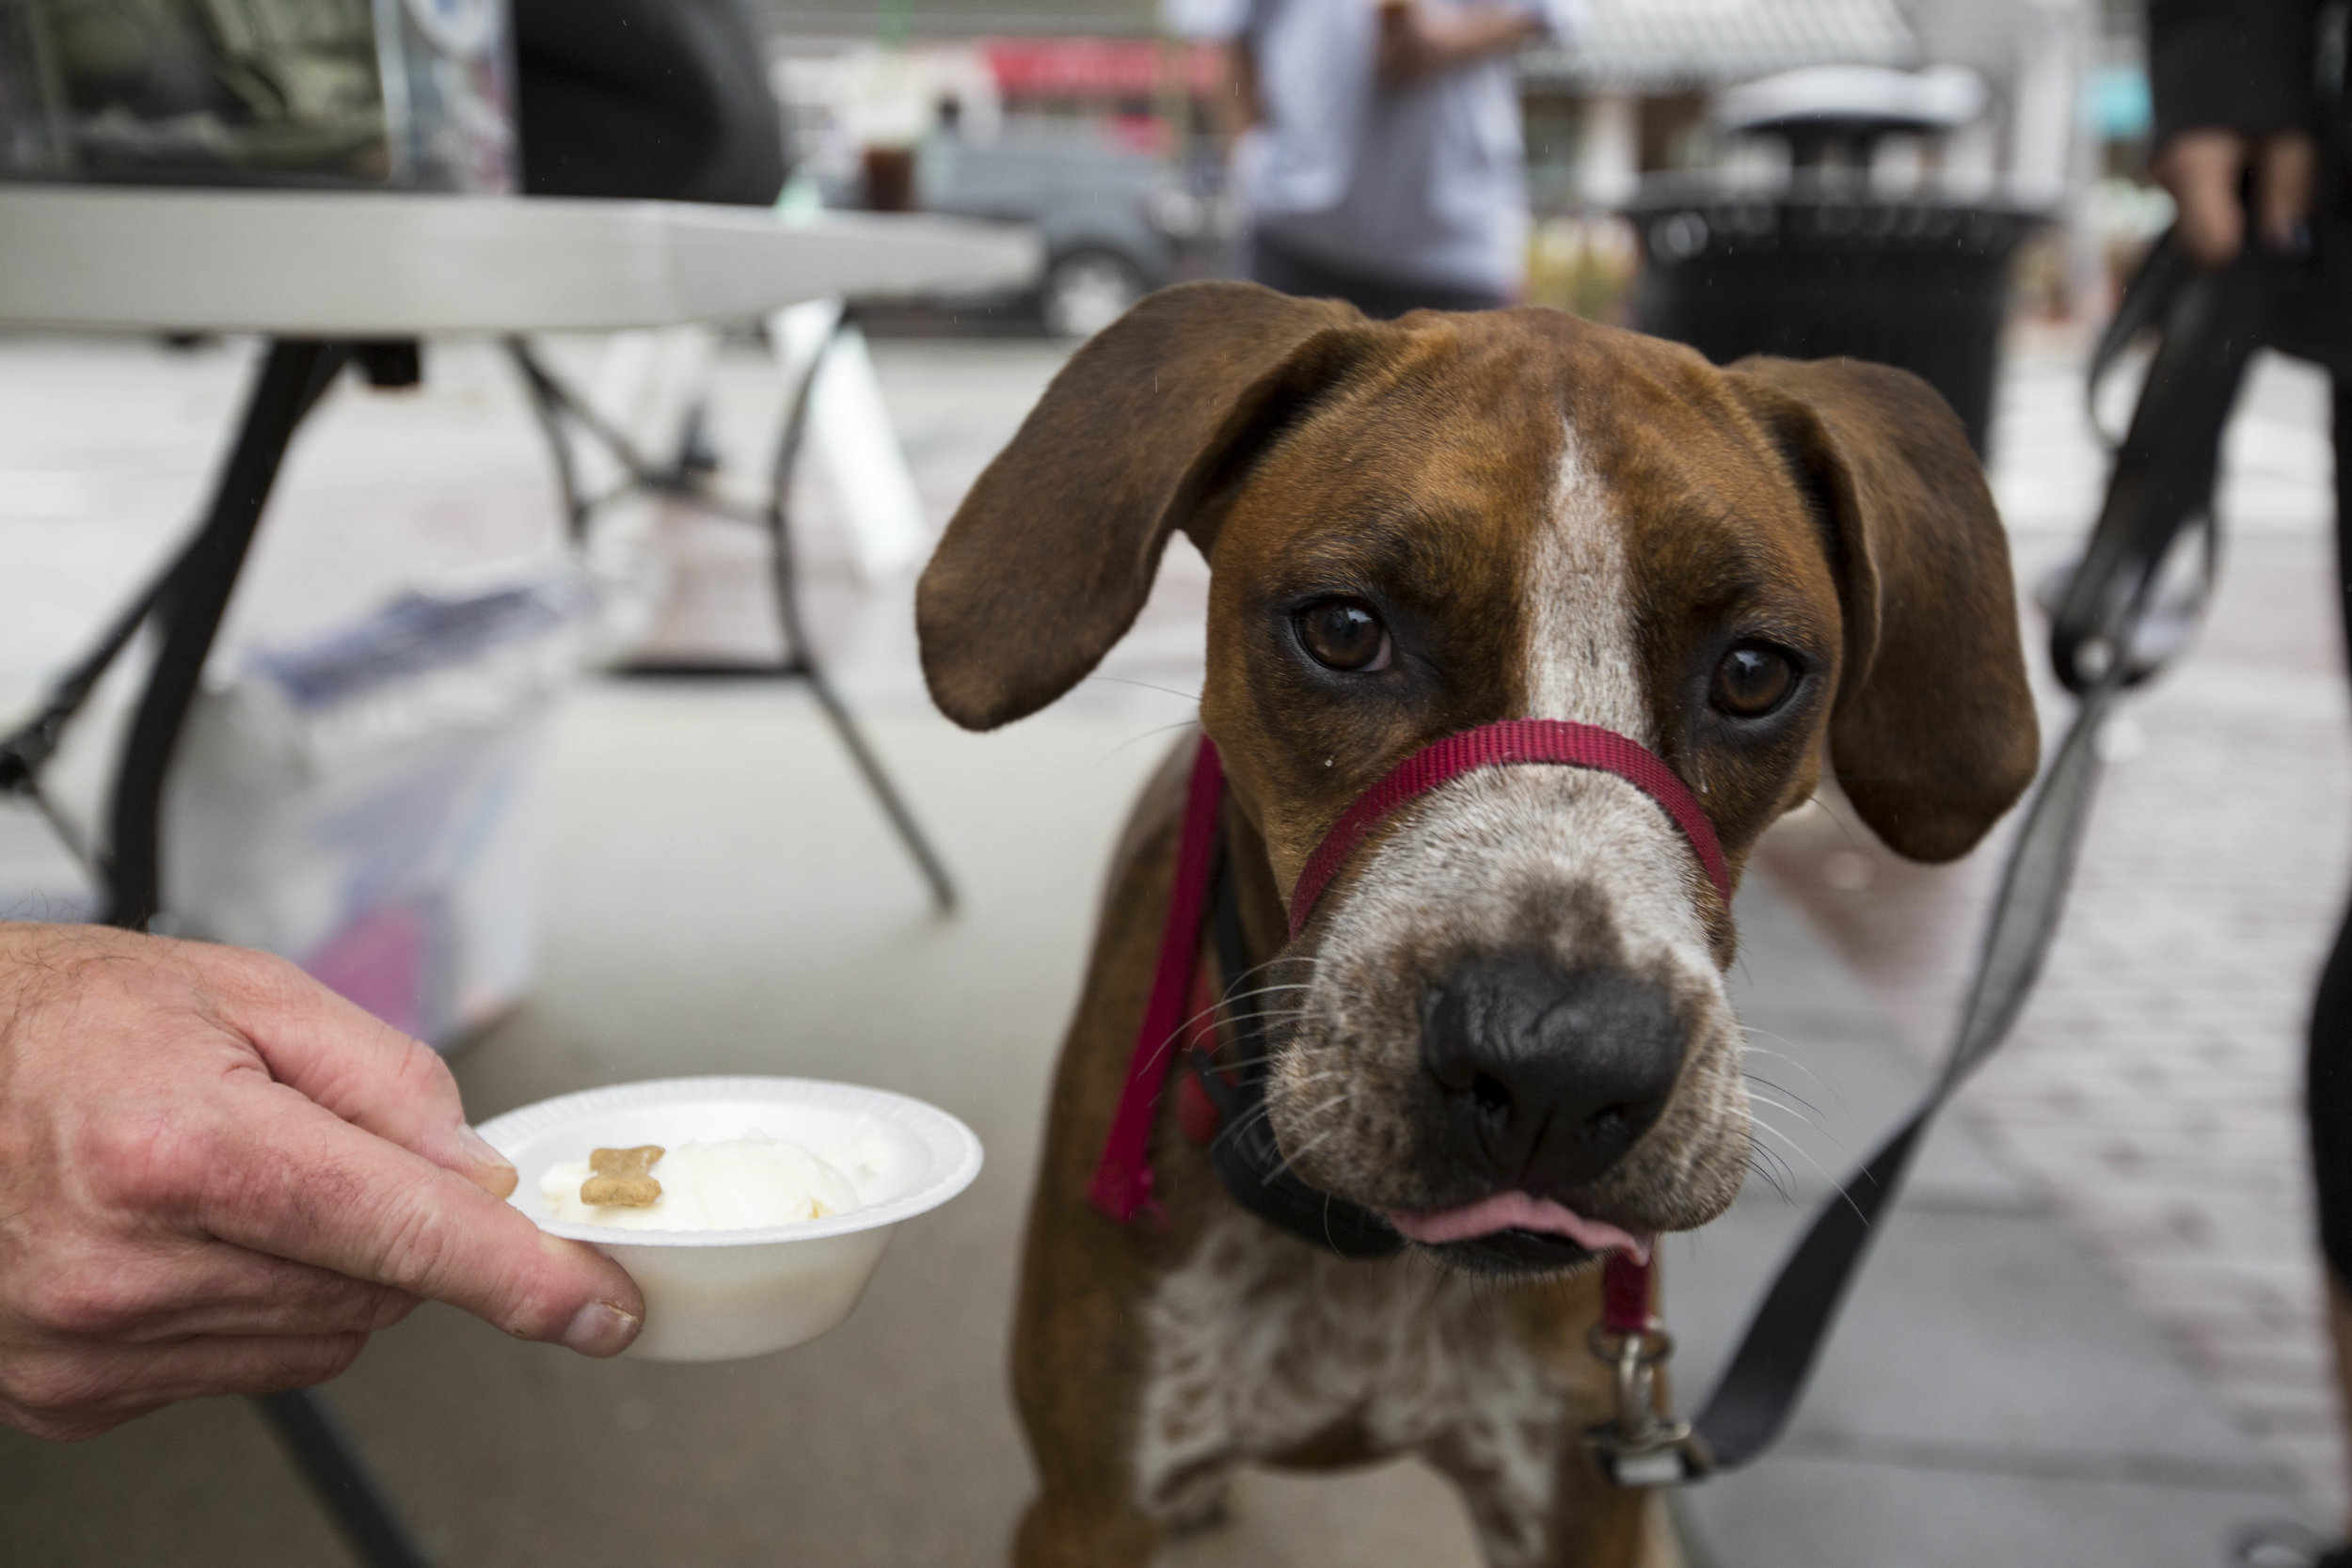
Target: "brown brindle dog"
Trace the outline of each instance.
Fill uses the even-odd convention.
[[[921,584],[917,612],[930,689],[949,718],[981,730],[1033,713],[1081,680],[1134,621],[1171,532],[1184,531],[1213,566],[1202,725],[1225,758],[1225,830],[1253,961],[1277,960],[1266,1110],[1285,1158],[1314,1187],[1392,1216],[1482,1212],[1494,1201],[1571,1214],[1575,1227],[1509,1226],[1369,1262],[1334,1258],[1241,1211],[1164,1106],[1152,1150],[1164,1216],[1120,1226],[1086,1196],[1134,1045],[1168,899],[1189,739],[1145,794],[1116,856],[1086,989],[1060,1061],[1027,1235],[1013,1378],[1042,1484],[1015,1544],[1022,1568],[1141,1568],[1168,1524],[1209,1506],[1240,1464],[1328,1465],[1415,1452],[1457,1483],[1493,1566],[1662,1564],[1675,1554],[1656,1510],[1602,1481],[1579,1437],[1612,1414],[1606,1372],[1585,1347],[1599,1291],[1581,1237],[1694,1228],[1729,1205],[1749,1164],[1742,1044],[1720,979],[1735,950],[1730,912],[1660,806],[1615,774],[1553,767],[1500,767],[1453,780],[1383,821],[1291,942],[1284,904],[1311,849],[1357,795],[1416,747],[1503,717],[1575,720],[1620,732],[1666,759],[1704,803],[1736,873],[1763,828],[1814,792],[1824,749],[1857,812],[1898,852],[1937,862],[1967,851],[2030,782],[2039,752],[2003,530],[1958,420],[1911,375],[1861,363],[1749,360],[1720,371],[1688,349],[1539,309],[1369,323],[1349,309],[1236,284],[1192,284],[1152,296],[1075,355],[960,509]]]

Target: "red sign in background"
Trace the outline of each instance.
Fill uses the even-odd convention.
[[[1084,38],[992,39],[980,44],[981,53],[1005,98],[1150,98],[1175,85],[1191,95],[1203,96],[1216,89],[1220,69],[1218,51],[1210,44]]]

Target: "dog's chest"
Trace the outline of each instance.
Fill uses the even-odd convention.
[[[1233,1463],[1279,1458],[1336,1442],[1375,1453],[1421,1451],[1440,1455],[1447,1468],[1479,1470],[1500,1488],[1541,1508],[1564,1416],[1561,1385],[1510,1328],[1496,1291],[1412,1258],[1375,1262],[1340,1260],[1236,1212],[1219,1217],[1191,1260],[1163,1279],[1148,1305],[1152,1370],[1145,1388],[1136,1460],[1140,1498],[1153,1512],[1183,1509],[1192,1487],[1216,1481]]]

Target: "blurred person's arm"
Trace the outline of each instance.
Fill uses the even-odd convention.
[[[1500,54],[1512,53],[1554,30],[1543,13],[1506,2],[1438,7],[1423,0],[1380,0],[1379,80],[1391,87],[1407,86]]]
[[[1255,58],[1246,38],[1218,45],[1221,60],[1218,91],[1213,109],[1216,132],[1221,143],[1229,147],[1240,135],[1258,125],[1263,119]]]
[[[2312,94],[2315,0],[2149,0],[2149,54],[2156,149],[2151,170],[2176,201],[2182,242],[2201,266],[2220,266],[2235,257],[2245,243],[2248,219],[2242,189],[2251,170],[2255,229],[2265,246],[2285,252],[2298,247],[2310,211],[2316,166]]]
[[[610,1356],[634,1338],[644,1307],[626,1273],[586,1245],[548,1236],[507,1202],[517,1173],[467,1125],[455,1084],[437,1055],[273,957],[91,927],[0,924],[0,1423],[49,1439],[87,1437],[180,1398],[280,1390],[327,1380],[352,1363],[371,1333],[400,1320],[422,1298],[450,1301],[516,1336]]]
[[[1248,34],[1259,0],[1161,0],[1161,22],[1173,37],[1213,45],[1219,57],[1218,84],[1211,105],[1212,126],[1218,142],[1226,147],[1263,119],[1255,62]]]

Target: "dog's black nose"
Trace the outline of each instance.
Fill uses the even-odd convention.
[[[1616,1161],[1659,1117],[1677,1081],[1682,1055],[1682,1034],[1663,989],[1613,967],[1568,970],[1533,957],[1481,958],[1465,963],[1424,995],[1423,1062],[1443,1091],[1454,1152],[1497,1181],[1553,1196],[1598,1176]]]

